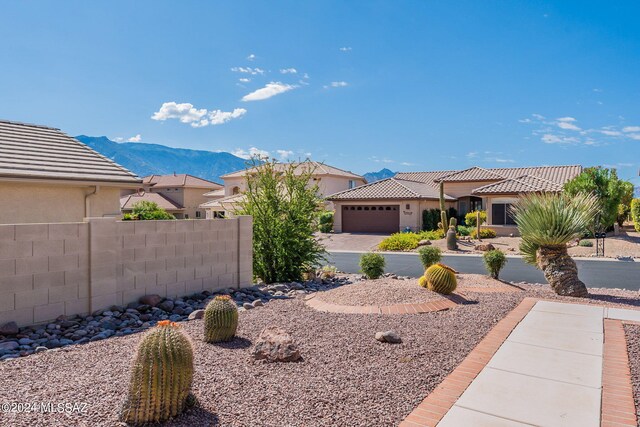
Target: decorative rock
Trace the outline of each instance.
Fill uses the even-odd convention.
[[[255,360],[265,360],[269,362],[289,362],[298,360],[301,356],[297,345],[289,334],[279,327],[271,326],[266,328],[262,331],[251,352],[252,356]]]
[[[392,343],[401,343],[402,341],[400,337],[395,331],[389,330],[390,331],[380,332],[376,332],[375,337],[375,339],[381,342]]]
[[[418,245],[419,247],[423,246],[427,246],[432,244],[430,240],[423,239],[418,242]]]
[[[140,298],[139,301],[141,304],[146,305],[153,307],[155,307],[162,302],[162,297],[156,294],[151,294],[153,295],[146,295]]]
[[[37,346],[34,351],[36,353],[44,352],[48,350],[48,348],[43,346]]]
[[[19,348],[19,343],[15,341],[8,341],[4,342],[0,342],[0,352],[5,351],[11,351],[15,350]]]
[[[157,305],[158,307],[166,312],[172,312],[172,311],[174,308],[174,302],[171,300],[166,300]]]
[[[17,324],[15,324],[17,323],[12,321],[6,323],[1,326],[0,327],[0,335],[11,336],[11,335],[15,335],[19,333],[19,329]]]
[[[244,308],[247,310],[253,309],[255,307],[250,303],[243,303],[242,306]]]
[[[255,307],[259,307],[264,306],[264,304],[261,300],[257,299],[258,300],[253,301],[252,305],[255,309]]]
[[[496,248],[490,243],[486,243],[488,244],[479,244],[474,246],[474,250],[481,251],[488,251],[493,250]]]

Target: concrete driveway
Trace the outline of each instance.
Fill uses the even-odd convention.
[[[388,234],[350,233],[318,233],[322,243],[329,252],[336,251],[370,251],[376,249],[379,243],[385,238],[389,236]]]

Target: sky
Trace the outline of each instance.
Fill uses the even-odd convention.
[[[640,1],[544,1],[240,1],[33,1],[3,2],[0,30],[0,118],[57,127],[72,135],[106,136],[113,140],[161,144],[176,147],[230,152],[244,157],[256,152],[287,161],[308,157],[359,173],[387,168],[402,171],[569,164],[615,166],[620,176],[639,185],[640,145]]]

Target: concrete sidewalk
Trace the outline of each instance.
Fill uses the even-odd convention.
[[[601,417],[605,334],[603,325],[606,318],[634,321],[640,320],[640,311],[606,308],[597,306],[538,301],[511,333],[493,356],[453,405],[437,425],[441,427],[478,426],[572,426],[580,427],[601,426]]]

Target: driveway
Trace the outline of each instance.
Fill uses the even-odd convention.
[[[329,252],[336,251],[370,251],[376,249],[379,243],[385,238],[389,236],[388,234],[351,233],[318,233],[322,243]]]

